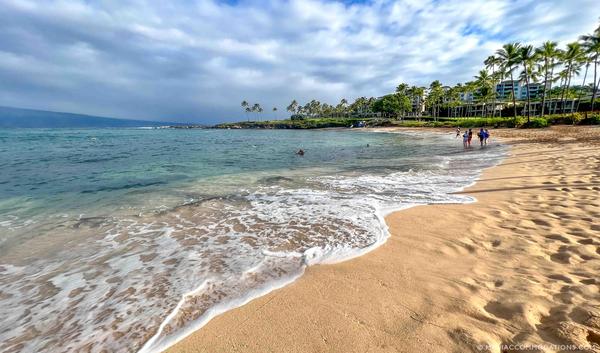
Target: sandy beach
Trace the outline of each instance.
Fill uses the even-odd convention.
[[[340,264],[312,266],[294,283],[217,317],[201,329],[169,349],[168,352],[519,352],[600,352],[600,132],[598,127],[556,127],[542,130],[492,130],[492,140],[499,137],[512,144],[508,156],[501,165],[486,170],[478,182],[464,192],[477,198],[477,202],[469,204],[420,206],[391,214],[386,219],[392,235],[383,246],[364,256]]]

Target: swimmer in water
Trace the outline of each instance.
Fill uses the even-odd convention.
[[[304,156],[305,153],[303,149],[300,149],[295,153],[300,156]]]

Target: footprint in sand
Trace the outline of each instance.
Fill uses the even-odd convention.
[[[573,280],[570,278],[566,276],[558,274],[555,274],[547,276],[549,279],[558,280],[568,283],[573,283]]]
[[[546,237],[548,239],[560,241],[564,243],[571,243],[571,241],[567,238],[561,235],[557,234],[553,234]]]

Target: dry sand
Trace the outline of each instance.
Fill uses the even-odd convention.
[[[310,267],[302,278],[290,285],[215,318],[203,328],[170,349],[169,352],[499,352],[600,352],[600,156],[600,128],[563,128],[535,131],[493,130],[493,137],[504,136],[514,140],[510,155],[501,165],[485,171],[478,183],[464,192],[476,197],[478,202],[465,205],[428,205],[393,213],[387,219],[392,235],[386,244],[365,256],[339,264]],[[532,346],[500,348],[500,344],[541,345],[539,350],[531,350]],[[576,350],[554,345],[578,345],[582,349]]]

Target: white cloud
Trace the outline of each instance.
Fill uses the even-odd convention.
[[[124,117],[205,121],[234,120],[243,118],[238,103],[244,99],[283,109],[293,98],[304,101],[314,98],[332,103],[343,97],[376,96],[389,92],[401,81],[425,86],[435,78],[449,85],[471,79],[482,66],[481,62],[504,42],[526,41],[536,45],[549,38],[564,43],[592,30],[598,23],[593,0],[560,1],[438,0],[369,1],[351,3],[311,0],[218,2],[209,0],[160,2],[148,0],[117,1],[51,0],[41,2],[22,0],[0,0],[0,79],[3,83],[0,104]]]

